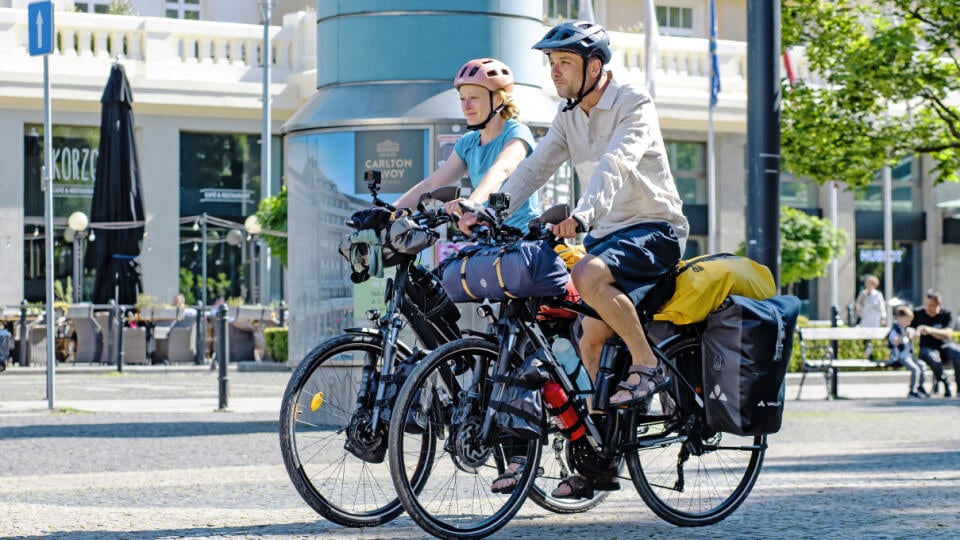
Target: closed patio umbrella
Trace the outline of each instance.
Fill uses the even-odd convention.
[[[99,149],[90,218],[90,222],[101,225],[96,232],[96,240],[90,243],[86,256],[86,265],[97,270],[92,298],[94,303],[103,304],[114,298],[119,304],[134,304],[142,287],[138,258],[144,231],[144,218],[140,172],[134,134],[134,120],[131,106],[133,98],[123,65],[115,62],[101,100],[102,104]]]

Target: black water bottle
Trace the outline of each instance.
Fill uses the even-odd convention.
[[[600,411],[607,411],[609,404],[609,399],[616,390],[616,386],[621,379],[625,357],[625,347],[620,339],[611,339],[606,341],[602,350],[595,388],[593,403],[593,409]]]

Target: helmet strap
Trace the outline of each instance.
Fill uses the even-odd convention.
[[[494,108],[494,92],[488,90],[490,101],[491,111],[483,122],[473,125],[468,124],[466,127],[468,131],[474,131],[484,129],[490,121],[504,109],[506,103],[502,104],[498,107]]]
[[[597,86],[600,79],[600,75],[595,79],[588,89],[584,90],[587,77],[587,66],[589,63],[590,58],[584,57],[583,58],[582,82],[576,99],[567,99],[567,104],[562,108],[562,112],[566,112],[571,110],[581,103],[583,99],[593,91]]]

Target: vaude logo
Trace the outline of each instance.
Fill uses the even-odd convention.
[[[722,371],[723,369],[724,359],[722,355],[716,354],[712,362],[712,369],[715,371]]]
[[[487,287],[487,283],[485,279],[481,277],[480,282],[481,287],[485,288]]]
[[[725,402],[728,401],[727,397],[722,391],[719,385],[715,385],[714,389],[711,392],[709,396],[710,398]]]
[[[768,401],[766,402],[762,400],[757,402],[756,407],[778,407],[782,406],[782,402],[780,401]]]
[[[704,268],[700,265],[695,265],[690,267],[691,271],[696,272],[700,272],[704,270]]]

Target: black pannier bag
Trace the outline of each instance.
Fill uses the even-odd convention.
[[[502,384],[495,385],[489,406],[496,411],[495,418],[497,425],[512,435],[522,439],[541,439],[546,431],[546,426],[542,398],[540,390],[547,379],[540,370],[541,362],[534,354],[527,356],[523,363],[505,376],[498,376],[493,382]]]
[[[732,295],[707,316],[703,338],[703,383],[707,424],[713,430],[741,435],[757,435],[774,433],[780,430],[784,406],[785,376],[791,355],[793,336],[801,302],[795,296],[783,295],[763,300],[758,300]]]
[[[444,288],[454,302],[481,301],[485,299],[492,301],[503,301],[511,298],[534,297],[552,297],[565,294],[569,275],[563,260],[543,241],[520,241],[500,246],[473,245],[465,248],[455,255],[441,262],[437,270]]]

